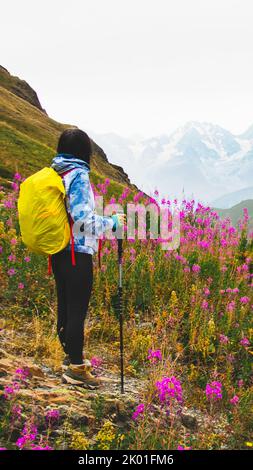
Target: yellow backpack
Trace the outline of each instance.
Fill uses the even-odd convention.
[[[24,243],[32,252],[49,255],[55,254],[65,248],[69,242],[70,238],[70,227],[65,206],[65,189],[61,178],[53,168],[46,167],[29,177],[21,184],[18,202],[18,207],[19,221],[22,239]]]

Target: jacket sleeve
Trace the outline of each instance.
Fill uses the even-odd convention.
[[[69,197],[69,209],[70,215],[74,223],[74,230],[79,228],[82,235],[86,237],[90,237],[99,238],[105,231],[113,229],[113,219],[110,217],[98,216],[93,209],[93,196],[88,173],[83,171],[78,173],[70,185],[68,197]]]

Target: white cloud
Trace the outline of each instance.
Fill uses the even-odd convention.
[[[52,116],[61,121],[77,124],[81,127],[99,132],[117,132],[123,135],[138,133],[149,135],[170,131],[189,120],[200,120],[216,122],[238,134],[253,122],[252,106],[253,102],[253,30],[252,25],[253,5],[251,0],[99,0],[46,0],[28,1],[10,0],[1,4],[1,18],[0,39],[2,47],[1,63],[13,73],[25,79],[36,89],[43,105]]]

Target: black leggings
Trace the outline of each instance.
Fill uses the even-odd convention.
[[[92,289],[93,279],[93,272],[92,255],[83,253],[75,252],[76,265],[72,266],[70,251],[64,250],[52,256],[52,268],[56,283],[58,306],[58,311],[57,330],[59,338],[65,353],[69,355],[72,364],[79,364],[83,362],[84,326],[84,321],[86,316]]]

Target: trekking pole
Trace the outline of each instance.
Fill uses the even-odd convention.
[[[124,391],[124,352],[123,331],[123,309],[122,288],[122,265],[123,245],[123,241],[122,239],[118,239],[118,258],[119,274],[118,295],[118,311],[119,315],[120,337],[120,360],[121,382],[121,392],[123,395]]]

